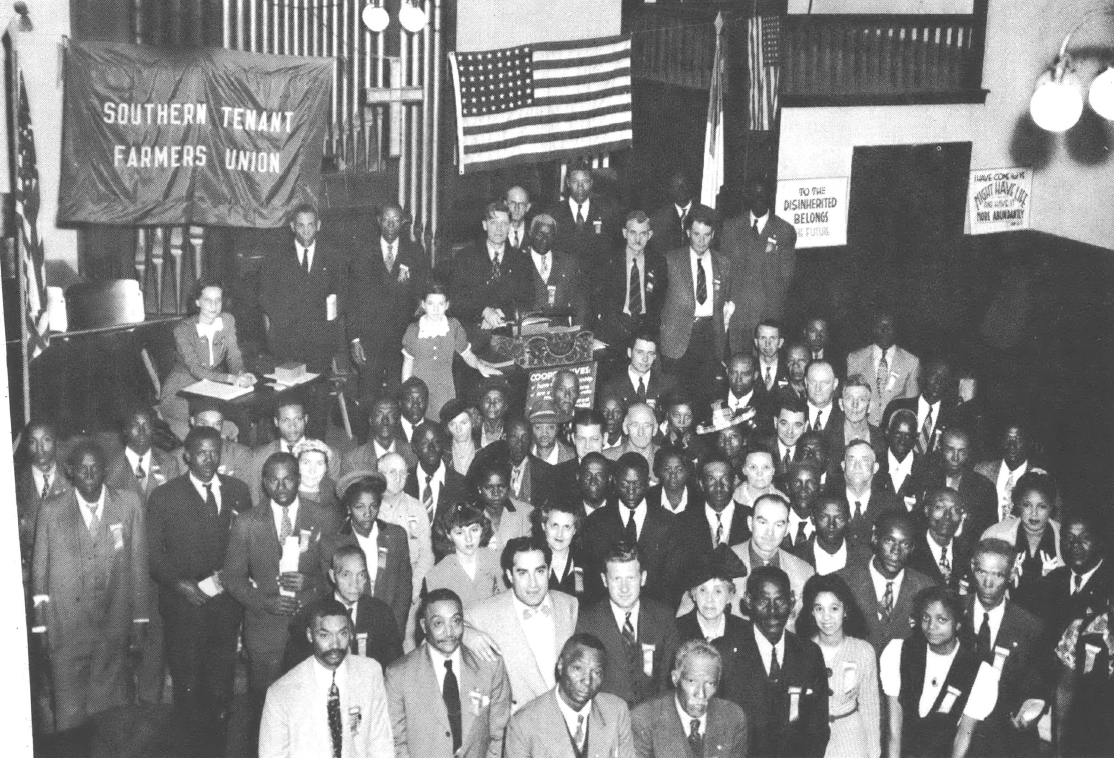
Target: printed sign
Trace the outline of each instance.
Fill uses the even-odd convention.
[[[971,172],[968,193],[968,205],[970,216],[970,234],[975,235],[1030,229],[1032,178],[1032,169],[1020,167],[1000,169],[984,169]]]
[[[796,248],[831,247],[847,245],[848,194],[849,178],[843,177],[814,179],[796,179],[779,181],[775,213],[793,225],[797,235]]]

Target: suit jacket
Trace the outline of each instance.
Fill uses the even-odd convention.
[[[532,454],[528,454],[521,478],[520,491],[511,495],[515,498],[528,503],[537,508],[553,500],[556,495],[555,477],[554,466],[541,460]]]
[[[906,566],[900,588],[888,621],[882,621],[878,615],[879,600],[873,584],[868,563],[853,564],[849,562],[847,566],[836,574],[848,584],[865,619],[868,633],[867,638],[879,655],[891,639],[904,639],[909,635],[915,620],[912,618],[913,600],[919,591],[937,583],[913,568]]]
[[[543,280],[534,263],[531,249],[526,249],[523,254],[527,258],[530,268],[533,299],[531,310],[548,314],[569,312],[573,314],[573,325],[588,325],[589,306],[584,279],[579,263],[573,255],[562,250],[552,250],[549,276],[548,280]],[[548,287],[554,287],[554,297],[551,306]]]
[[[361,469],[365,470],[376,471],[378,459],[375,450],[375,442],[369,438],[367,442],[349,451],[343,455],[340,465],[340,476]],[[417,463],[417,459],[409,443],[400,436],[392,439],[393,451],[402,456],[409,471],[413,471]]]
[[[450,465],[446,465],[444,482],[441,486],[434,504],[434,513],[440,513],[454,503],[469,499],[467,485],[464,476],[458,472]],[[424,469],[419,466],[410,467],[404,488],[404,492],[421,502],[418,475],[425,475]]]
[[[838,419],[833,418],[824,431],[824,435],[826,440],[829,464],[828,470],[829,478],[835,476],[837,471],[842,472],[840,465],[844,458],[847,445],[845,438],[845,418],[841,411]],[[867,437],[865,439],[871,446],[875,454],[876,460],[884,460],[887,452],[887,443],[879,427],[869,424]]]
[[[846,535],[847,541],[869,549],[874,527],[880,517],[886,512],[899,509],[904,510],[904,504],[898,501],[896,497],[892,492],[875,485],[872,480],[871,494],[864,513],[859,518],[855,518],[855,502],[848,500],[845,487],[833,494],[841,496],[848,502],[849,512],[852,516],[848,523]]]
[[[1084,616],[1096,614],[1114,587],[1114,563],[1105,558],[1079,592],[1073,595],[1071,590],[1073,576],[1071,568],[1066,566],[1056,568],[1043,578],[1041,596],[1043,606],[1041,617],[1045,622],[1049,641],[1055,639],[1056,643],[1073,620]]]
[[[779,681],[770,681],[755,639],[755,628],[747,622],[743,636],[739,659],[740,676],[724,684],[720,696],[733,701],[742,707],[748,718],[751,755],[792,757],[805,756],[819,757],[824,755],[830,732],[828,718],[828,683],[823,655],[814,642],[801,639],[788,632],[784,634],[785,648]],[[791,697],[789,688],[798,688],[798,720],[790,722]]]
[[[235,316],[226,312],[219,315],[223,325],[214,335],[212,345],[212,354],[216,362],[211,362],[209,341],[200,337],[197,332],[198,316],[191,316],[183,319],[174,327],[173,334],[176,346],[176,362],[171,373],[186,373],[189,377],[189,383],[203,379],[220,380],[225,372],[219,372],[215,370],[222,362],[227,364],[227,372],[235,376],[244,370],[244,364],[237,337]]]
[[[708,520],[706,507],[695,508],[690,506],[677,517],[676,539],[681,547],[681,553],[685,558],[686,566],[715,550],[714,538],[715,530]],[[750,509],[736,502],[733,517],[729,528],[726,533],[728,546],[733,546],[747,541],[751,535],[747,522]]]
[[[666,692],[636,707],[631,715],[636,755],[640,758],[699,758],[693,754],[678,712],[675,692]],[[729,701],[716,697],[708,702],[707,719],[704,734],[703,758],[717,758],[721,757],[742,758],[747,757],[749,740],[748,721],[741,707]]]
[[[448,716],[427,642],[423,644],[386,669],[386,681],[395,747],[395,758],[436,758],[454,755]],[[504,733],[511,714],[510,683],[502,659],[486,662],[470,653],[467,648],[461,646],[461,671],[456,672],[461,696],[461,749],[454,754],[462,758],[502,758]]]
[[[974,428],[974,420],[967,411],[965,406],[950,402],[946,399],[941,399],[938,417],[933,419],[933,429],[928,452],[939,450],[943,433],[951,428],[961,428],[973,435],[977,433],[978,429]],[[920,394],[910,397],[899,397],[889,402],[884,411],[881,423],[884,429],[888,424],[890,418],[894,412],[900,409],[905,409],[917,414],[919,406]],[[974,445],[979,441],[973,437],[970,442]],[[920,431],[919,425],[916,431],[919,437]]]
[[[878,387],[877,371],[874,361],[873,345],[869,345],[850,353],[847,359],[847,375],[862,374],[872,387],[872,397],[868,418],[870,423],[877,426],[881,424],[884,411],[891,401],[897,398],[916,398],[920,392],[918,382],[920,366],[918,357],[898,346],[893,346],[894,356],[889,362],[889,377],[884,380],[881,392]]]
[[[238,477],[247,483],[251,491],[253,503],[258,503],[264,496],[262,485],[262,470],[266,461],[272,454],[282,451],[282,443],[277,439],[271,442],[253,449],[252,454],[251,473],[244,476]],[[339,480],[342,466],[340,453],[330,446],[326,476],[335,482]]]
[[[659,367],[655,365],[651,369],[645,392],[646,402],[656,407],[663,397],[677,386],[675,376],[666,373]],[[624,369],[622,373],[609,380],[598,394],[599,400],[612,394],[622,398],[624,403],[627,407],[638,401],[637,386],[631,382],[628,371]]]
[[[641,567],[647,574],[643,595],[673,605],[680,590],[675,586],[678,568],[675,546],[675,516],[661,508],[651,508],[647,502],[647,512],[638,536],[638,545]],[[592,603],[608,597],[601,576],[604,571],[604,561],[612,546],[624,538],[624,524],[619,509],[622,505],[612,497],[606,505],[592,514],[584,521],[582,530],[585,555],[588,562],[585,573],[585,601]]]
[[[507,318],[512,318],[515,309],[528,310],[533,300],[533,290],[531,284],[532,261],[522,253],[514,251],[506,242],[501,258],[499,279],[493,278],[492,273],[493,269],[485,238],[460,251],[446,266],[446,279],[449,283],[453,315],[466,327],[477,327],[482,320],[483,309],[490,307],[502,309]]]
[[[279,679],[268,689],[262,715],[259,739],[259,758],[295,758],[332,755],[332,744],[326,713],[315,707],[321,699],[315,669],[319,664],[311,657]],[[394,754],[394,743],[382,670],[378,662],[368,658],[348,655],[341,665],[347,667],[347,683],[341,692],[340,709],[342,720],[342,755],[363,758]],[[358,709],[360,715],[355,731],[350,726],[354,709]]]
[[[251,449],[237,442],[222,438],[221,464],[218,469],[219,473],[236,478],[246,484],[251,492],[251,482],[254,472],[254,463]],[[182,468],[183,472],[188,468],[183,461]]]
[[[703,513],[705,502],[704,495],[698,484],[694,481],[689,481],[686,486],[686,503],[683,509],[674,515],[679,519],[687,513],[697,511]],[[670,511],[663,504],[663,498],[667,497],[664,492],[662,483],[650,488],[647,492],[646,497],[648,504],[662,506],[665,510]]]
[[[368,562],[377,561],[378,568],[373,591],[368,593],[386,603],[390,607],[399,630],[405,629],[412,596],[412,569],[409,555],[408,534],[403,527],[377,519],[375,523],[378,528],[377,538],[378,556],[365,556]],[[346,522],[336,532],[323,534],[320,541],[321,573],[326,576],[334,554],[342,545],[358,545],[350,520]]]
[[[582,271],[589,280],[588,289],[593,293],[591,303],[595,336],[612,346],[621,354],[639,331],[646,330],[656,334],[659,327],[661,310],[668,284],[668,270],[664,254],[647,249],[642,267],[645,314],[625,314],[628,294],[628,267],[624,243],[613,247],[609,254],[596,262],[584,262]]]
[[[335,249],[317,238],[311,270],[307,275],[300,264],[294,242],[274,250],[265,258],[259,272],[258,304],[268,320],[267,344],[269,351],[277,363],[292,361],[305,362],[308,370],[317,373],[329,371],[333,356],[344,353],[342,315],[330,320],[327,306],[328,298],[343,299],[348,262]]]
[[[725,221],[721,241],[721,249],[732,265],[730,298],[736,303],[736,311],[731,320],[730,341],[732,353],[746,349],[752,342],[754,329],[761,320],[768,318],[782,319],[784,313],[786,297],[796,268],[796,233],[794,227],[771,211],[761,233],[756,233],[751,225],[749,212]]]
[[[183,473],[177,457],[156,447],[152,447],[150,469],[146,472],[145,486],[141,486],[122,448],[108,464],[105,485],[117,491],[127,491],[136,494],[145,507],[153,490]]]
[[[378,598],[364,595],[357,601],[356,620],[349,649],[351,654],[359,655],[359,635],[366,634],[364,656],[375,660],[384,668],[403,656],[402,633],[395,620],[390,606]],[[283,670],[287,672],[313,655],[313,648],[305,636],[309,624],[308,607],[294,616],[290,626],[290,638],[286,649]]]
[[[678,247],[683,247],[689,243],[688,233],[684,230],[676,205],[670,201],[653,213],[650,217],[650,226],[653,234],[648,244],[649,248],[663,255]],[[693,199],[689,208],[687,216],[697,211],[710,212],[714,210]]]
[[[555,688],[533,700],[511,718],[505,739],[505,756],[517,758],[575,758],[571,735],[556,700],[559,695]],[[593,698],[589,716],[586,758],[634,758],[635,754],[628,706],[620,698],[601,692]]]
[[[599,259],[620,239],[621,221],[616,207],[606,198],[594,194],[590,196],[586,217],[582,226],[577,226],[574,213],[567,198],[563,198],[545,210],[551,216],[557,221],[557,232],[554,246],[569,252],[583,265]]]
[[[728,611],[725,615],[725,625],[723,635],[709,642],[720,652],[722,663],[720,681],[722,690],[725,682],[736,680],[741,674],[739,666],[740,653],[743,643],[743,636],[749,629],[748,622]],[[697,619],[698,613],[695,609],[675,619],[680,643],[695,639],[706,639]]]
[[[679,645],[678,633],[671,608],[648,598],[640,598],[636,630],[638,648],[631,651],[625,641],[613,612],[610,599],[602,600],[587,608],[578,620],[576,630],[594,635],[602,642],[607,653],[608,662],[604,673],[601,691],[620,697],[632,707],[672,687],[670,677],[674,656]]]
[[[964,534],[969,530],[974,534],[981,534],[987,529],[998,522],[998,508],[997,489],[986,478],[969,469],[962,476],[958,493],[966,515],[963,527]],[[947,476],[938,462],[933,461],[927,465],[919,483],[923,484],[924,489],[918,498],[918,512],[923,519],[923,507],[924,495],[929,488],[945,486]],[[1013,538],[1006,538],[1012,543]]]
[[[234,519],[224,567],[221,576],[227,591],[245,607],[244,632],[249,645],[282,651],[287,641],[289,618],[269,614],[264,608],[267,598],[280,594],[278,582],[281,548],[270,502],[263,502]],[[294,524],[294,534],[306,534],[297,570],[306,576],[305,588],[295,596],[304,606],[314,601],[326,588],[325,576],[321,572],[321,539],[323,535],[336,533],[340,526],[339,517],[333,512],[312,504],[300,501]]]
[[[514,593],[509,591],[500,593],[472,606],[466,610],[466,621],[468,625],[491,636],[500,649],[511,686],[511,712],[516,712],[527,703],[547,691],[546,682],[526,638],[513,602]],[[578,604],[574,598],[557,591],[550,591],[549,595],[552,601],[555,632],[554,647],[556,657],[564,644],[575,631],[578,613]]]
[[[362,249],[355,252],[350,260],[345,280],[344,325],[347,340],[360,339],[365,351],[398,353],[405,330],[413,317],[429,275],[428,257],[421,246],[403,236],[398,237],[396,254],[393,267],[388,272],[382,254],[381,237],[377,237]]]
[[[959,591],[961,581],[967,579],[970,572],[971,559],[978,537],[965,532],[954,537],[950,546],[948,558],[951,564],[950,578],[945,579],[940,567],[933,556],[928,542],[931,538],[924,529],[917,536],[913,553],[909,560],[908,566],[916,570],[927,577],[935,584],[945,584],[955,591]]]
[[[661,315],[660,345],[661,353],[665,358],[678,359],[684,355],[688,347],[696,304],[692,268],[689,249],[685,248],[668,253],[667,260],[669,282]],[[723,255],[714,251],[706,253],[712,256],[712,282],[708,282],[709,295],[712,299],[712,321],[715,338],[715,355],[709,357],[717,360],[723,355],[726,343],[723,316],[723,304],[730,299],[731,285],[731,271],[729,262]]]
[[[54,496],[65,494],[73,488],[60,463],[55,465],[55,469],[46,498],[41,498],[42,492],[35,484],[30,464],[20,462],[15,471],[16,504],[21,553],[25,571],[23,576],[28,579],[35,539],[35,523],[42,503]]]

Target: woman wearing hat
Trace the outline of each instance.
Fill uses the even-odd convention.
[[[329,448],[324,442],[314,439],[305,438],[293,447],[292,452],[298,460],[300,477],[299,496],[302,500],[309,501],[337,514],[342,518],[348,514],[342,512],[335,493],[335,483],[327,474],[330,452]]]
[[[453,545],[453,550],[434,566],[425,577],[423,593],[442,588],[452,589],[459,596],[465,609],[503,590],[499,553],[487,546],[493,533],[491,522],[480,507],[462,502],[452,505],[439,515],[434,525],[435,536]]]
[[[447,457],[446,463],[463,476],[467,474],[477,451],[471,412],[471,408],[461,400],[454,398],[443,404],[440,413],[440,421],[448,432],[451,442]]]

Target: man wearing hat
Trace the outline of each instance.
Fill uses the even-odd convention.
[[[534,400],[527,412],[527,418],[530,424],[534,442],[532,455],[549,465],[556,466],[576,457],[575,450],[559,440],[558,433],[560,425],[568,422],[572,418],[560,412],[557,405],[551,398],[544,397]]]

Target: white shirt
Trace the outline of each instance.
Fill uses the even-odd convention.
[[[680,221],[684,220],[691,209],[692,205],[691,199],[688,203],[682,206],[680,205],[674,204],[675,210]]]
[[[377,577],[378,567],[378,524],[373,522],[372,527],[367,537],[363,537],[353,528],[352,532],[358,544],[363,551],[365,556],[368,575],[372,588]]]
[[[461,666],[461,654],[459,646],[450,656],[445,656],[431,645],[426,645],[429,655],[438,683],[438,689],[443,692],[444,688],[444,682],[447,672],[445,666],[445,661],[451,661],[453,672],[457,679],[458,691],[460,687],[462,679]]]
[[[585,517],[589,516],[600,508],[604,506],[604,502],[597,506],[593,506],[586,502],[582,502],[583,507],[585,512]]]
[[[742,397],[738,398],[729,389],[727,397],[727,404],[729,409],[734,412],[749,405],[753,397],[754,392],[753,389]]]
[[[296,243],[296,247],[299,263],[301,265],[305,268],[305,256],[308,255],[308,268],[312,269],[315,252],[316,241],[307,248],[303,247],[300,243]]]
[[[999,507],[999,517],[1004,510],[1008,517],[1012,509],[1012,488],[1006,486],[1011,476],[1011,471],[1004,461],[1000,465],[996,485]],[[1013,482],[1014,487],[1020,479],[1029,469],[1029,463],[1027,459],[1012,472]]]
[[[631,269],[633,264],[638,270],[641,295],[641,306],[640,314],[646,314],[646,273],[645,256],[643,252],[633,256],[630,251],[626,251],[625,266],[624,313],[630,315],[629,300]]]
[[[779,361],[776,357],[772,362],[768,363],[764,362],[764,358],[759,355],[759,365],[758,380],[766,385],[767,369],[774,387],[776,386],[779,365]]]
[[[532,448],[532,454],[541,460],[551,465],[558,466],[560,451],[560,445],[555,443],[551,451],[551,452],[543,456],[539,453],[539,449],[535,444]]]
[[[524,222],[516,226],[512,223],[509,229],[508,239],[510,240],[512,247],[519,248],[526,235],[526,226]]]
[[[584,221],[587,222],[590,214],[590,197],[584,200],[579,206]],[[568,201],[572,217],[575,222],[577,216],[578,204],[571,196]]]
[[[493,263],[495,262],[497,257],[501,262],[504,252],[504,246],[492,247],[490,241],[486,242],[489,260]]]
[[[555,623],[553,615],[553,602],[551,596],[547,594],[537,609],[528,607],[512,594],[512,603],[524,634],[547,688],[555,686],[555,668],[557,657],[555,646]],[[539,611],[542,606],[547,606],[550,610],[549,614]],[[525,610],[531,610],[531,616],[528,620],[525,616]]]
[[[933,562],[938,566],[940,563],[941,554],[946,554],[949,566],[953,572],[956,568],[955,564],[954,543],[954,539],[950,540],[948,545],[941,547],[931,535],[926,534],[926,541],[933,558]]]
[[[214,475],[210,482],[203,482],[190,472],[189,479],[204,502],[207,498],[206,489],[209,485],[216,501],[218,516],[221,512],[222,504],[221,488],[221,484],[219,476]]]
[[[990,639],[992,648],[993,647],[1003,620],[1006,606],[1005,600],[993,609],[988,611],[981,604],[976,595],[973,602],[972,623],[972,632],[977,635],[982,625],[984,614],[989,613]]]
[[[856,495],[852,493],[850,489],[845,489],[845,495],[848,502],[851,515],[854,519],[856,508],[856,503],[861,503],[861,512],[864,517],[867,513],[872,494],[872,490],[868,490],[862,495]]]
[[[833,573],[842,569],[846,566],[847,560],[847,543],[845,539],[835,554],[829,554],[821,547],[814,542],[813,549],[816,573],[820,575],[825,575]]]
[[[926,716],[938,697],[960,647],[958,643],[948,655],[935,654],[929,647],[926,651],[925,676],[919,704],[919,713],[922,718]],[[898,697],[901,689],[901,678],[900,663],[903,639],[894,639],[887,644],[880,658],[879,666],[880,676],[883,692],[890,697]]]
[[[1103,563],[1102,558],[1091,570],[1090,570],[1083,574],[1077,576],[1081,576],[1081,582],[1079,588],[1080,591],[1086,586],[1091,577]],[[1074,579],[1077,575],[1074,571],[1069,571],[1069,592],[1074,594],[1075,590]]]
[[[778,446],[778,460],[774,462],[776,466],[780,461],[784,460],[786,453],[788,453],[790,461],[795,460],[795,452],[796,446],[791,447],[787,447],[778,438],[777,448]]]
[[[151,475],[151,471],[152,451],[149,449],[146,453],[141,456],[130,448],[125,446],[124,451],[125,456],[129,463],[133,476],[138,466],[142,465],[144,474],[144,485]]]
[[[754,626],[753,632],[761,658],[767,674],[769,674],[771,662],[771,652],[776,649],[779,665],[784,671],[785,663],[785,638],[784,631],[776,645],[770,643],[768,639],[760,632],[757,626]]]
[[[795,543],[798,531],[798,524],[803,523],[805,526],[804,531],[805,539],[811,536],[815,529],[810,518],[802,518],[790,507],[789,522],[789,528],[786,535],[790,540]]]
[[[930,408],[932,422],[929,437],[930,442],[936,427],[938,423],[941,404],[940,399],[934,403],[929,404],[922,394],[918,398],[917,423],[917,428],[916,432],[919,437],[928,415]]]
[[[99,520],[103,520],[103,516],[105,497],[105,487],[102,486],[100,494],[95,504],[91,502],[86,501],[78,491],[74,489],[75,496],[80,507],[80,511],[87,529],[90,527],[94,512]]]
[[[410,422],[404,417],[400,416],[400,423],[407,441],[412,438],[415,427],[415,425]]]
[[[730,538],[731,527],[735,509],[735,504],[733,499],[719,514],[709,505],[705,504],[705,515],[710,531],[709,533],[714,541],[718,524],[722,524],[722,540],[723,544],[729,544]]]
[[[887,450],[888,462],[888,470],[893,486],[895,492],[900,492],[904,482],[910,474],[914,459],[914,454],[911,450],[906,456],[904,461],[898,461],[891,450]]]
[[[281,439],[279,441],[280,448],[279,449],[280,452],[284,452],[292,454],[294,449],[305,437],[304,436],[292,444],[287,443],[285,440]]]
[[[877,345],[873,343],[872,348],[872,360],[877,378],[878,367],[881,361],[883,354],[885,354],[889,371],[893,371],[896,349],[896,345],[893,345],[884,351]],[[923,424],[923,419],[919,418],[919,422]]]
[[[688,489],[687,486],[682,490],[682,493],[679,504],[675,507],[673,506],[664,489],[662,491],[661,504],[664,509],[676,515],[681,513],[687,506],[687,493]]]
[[[393,438],[389,446],[385,448],[380,445],[377,440],[372,440],[373,450],[377,461],[388,453],[397,452],[397,446],[396,441]]]
[[[822,408],[815,405],[810,400],[808,403],[808,429],[814,429],[816,425],[816,421],[818,416],[820,417],[820,425],[821,429],[826,429],[833,405],[832,402]]]
[[[877,570],[874,564],[874,558],[868,561],[869,572],[878,602],[881,603],[885,595],[886,587],[888,583],[892,582],[892,589],[894,606],[896,607],[904,577],[904,570],[900,571],[892,580],[885,577]]]
[[[700,717],[695,719],[682,708],[680,702],[675,696],[674,700],[677,711],[681,721],[683,730],[687,739],[691,736],[691,725],[694,720],[698,722],[698,733],[701,735],[706,735],[707,727],[707,711]]]
[[[641,378],[647,392],[649,391],[650,377],[650,371],[640,374],[634,368],[628,364],[628,377],[631,383],[632,388],[637,391],[639,379]]]
[[[643,524],[646,517],[647,509],[646,499],[643,499],[633,511],[633,517],[635,520],[637,536],[641,536]],[[631,515],[631,509],[619,501],[618,505],[625,530]]]
[[[357,622],[358,616],[358,601],[351,603],[342,597],[338,592],[334,592],[334,599],[346,608],[353,626],[354,627]]]
[[[316,686],[315,698],[318,702],[310,707],[310,711],[319,714],[325,734],[328,734],[327,713],[328,694],[334,679],[334,672],[324,667],[314,656],[313,659],[314,663],[313,667]],[[342,721],[345,717],[344,705],[346,698],[347,672],[347,655],[335,671],[335,681],[340,694]]]
[[[709,317],[714,316],[714,282],[712,266],[712,255],[706,251],[702,256],[698,256],[690,249],[690,262],[695,309],[693,314],[694,318]],[[697,267],[703,267],[706,281],[706,297],[704,303],[700,303],[696,298],[698,278]]]
[[[615,605],[614,601],[609,601],[610,608],[615,619],[617,627],[621,631],[625,624],[627,615],[629,612],[631,625],[634,631],[635,638],[638,638],[639,625],[638,620],[640,608],[640,601],[636,601],[634,605],[629,609],[625,610]]]
[[[558,692],[556,695],[556,700],[566,724],[570,737],[575,738],[578,722],[582,719],[581,723],[584,734],[588,735],[589,725],[588,727],[592,703],[591,700],[586,703],[580,711],[574,711],[564,700],[563,696]]]
[[[281,506],[271,499],[270,504],[277,534],[282,534],[283,509]],[[290,523],[296,526],[298,509],[300,504],[299,497],[296,496],[294,500],[286,510],[289,515]],[[293,536],[297,536],[296,528],[292,533]]]
[[[393,242],[387,242],[384,238],[380,237],[381,253],[385,266],[390,255],[397,262],[398,250],[398,238]]]
[[[552,251],[548,252],[543,255],[531,250],[531,254],[535,268],[542,279],[547,282],[552,269]]]
[[[37,466],[31,465],[31,470],[36,494],[41,494],[47,481],[53,484],[58,476],[58,470],[57,463],[51,467],[50,472],[43,472]]]
[[[753,229],[757,222],[757,229],[759,234],[763,233],[768,222],[770,215],[769,210],[765,215],[758,217],[752,213],[748,212],[750,219],[750,225]]]
[[[444,462],[441,462],[429,481],[429,486],[432,490],[432,502],[438,503],[439,492],[445,481],[446,469]],[[416,470],[416,477],[418,481],[418,499],[420,503],[423,499],[427,484],[426,480],[427,474],[424,468],[419,465]]]

